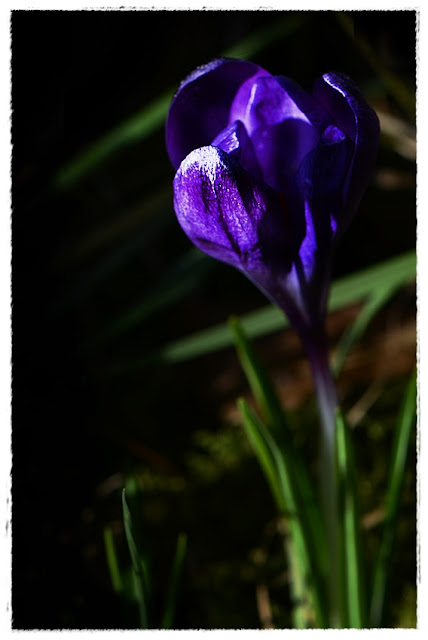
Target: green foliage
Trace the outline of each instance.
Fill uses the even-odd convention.
[[[377,559],[374,570],[370,612],[370,627],[378,627],[382,624],[387,585],[394,541],[398,524],[400,500],[406,461],[410,442],[410,437],[416,421],[416,411],[417,379],[415,370],[409,382],[396,426],[393,448],[391,454],[389,477],[386,495],[386,514]]]
[[[297,628],[307,628],[313,626],[326,627],[326,614],[321,576],[324,569],[325,550],[320,519],[311,483],[298,451],[293,444],[293,440],[274,390],[237,318],[231,318],[230,323],[239,357],[267,427],[254,413],[242,398],[238,403],[248,438],[252,445],[273,494],[279,513],[285,517],[290,533],[286,546],[286,552],[292,574],[291,585],[294,607],[294,623]],[[279,448],[276,439],[283,445]]]
[[[161,625],[161,629],[168,629],[172,628],[178,595],[179,581],[183,568],[186,553],[187,541],[187,537],[185,534],[181,533],[178,538],[172,566],[168,589],[166,596]]]
[[[393,294],[405,284],[414,280],[416,275],[416,252],[410,252],[403,255],[373,266],[339,280],[332,285],[328,309],[332,312],[352,304],[365,303],[364,311],[345,335],[339,347],[335,367],[339,370],[353,342],[360,337],[374,315],[390,298]],[[166,364],[178,363],[217,351],[233,344],[233,334],[228,324],[221,324],[195,333],[162,346],[159,350],[140,359],[120,363],[111,371],[116,375],[138,371],[158,362]],[[240,320],[245,331],[250,338],[259,337],[288,327],[288,321],[280,310],[272,305],[244,315]]]
[[[123,490],[122,497],[123,511],[123,515],[126,537],[132,562],[133,574],[135,582],[136,595],[139,609],[140,621],[140,625],[142,629],[148,629],[148,600],[151,587],[149,574],[147,564],[139,548],[139,542],[138,538],[135,534],[135,529],[130,511],[125,498],[125,490]]]
[[[367,628],[367,590],[365,582],[365,573],[362,544],[361,517],[359,505],[357,476],[351,437],[341,412],[337,410],[336,427],[336,465],[339,502],[340,534],[341,555],[340,570],[342,580],[339,586],[342,598],[342,626],[358,629]]]
[[[141,531],[141,517],[138,498],[142,498],[136,477],[129,476],[127,480],[132,506],[132,512],[126,498],[126,488],[122,492],[122,505],[124,530],[131,561],[131,567],[121,569],[111,528],[106,526],[104,533],[105,552],[113,588],[117,596],[138,605],[140,629],[149,629],[149,619],[154,617],[151,611],[152,577],[150,564],[147,552],[144,547]],[[174,619],[179,590],[179,583],[183,568],[186,555],[187,537],[183,532],[178,537],[170,573],[160,625],[161,629],[168,629],[172,627]]]
[[[295,604],[293,616],[295,628],[306,628],[314,624],[325,628],[327,615],[321,589],[323,572],[325,568],[325,548],[314,545],[322,530],[309,480],[303,463],[295,447],[283,413],[267,376],[237,318],[231,318],[230,323],[238,355],[266,425],[255,415],[245,400],[238,401],[245,429],[270,488],[279,512],[286,518],[291,533],[285,546],[291,573],[291,592]],[[341,412],[337,411],[336,430],[336,485],[338,494],[339,534],[337,542],[340,547],[339,574],[341,583],[336,585],[340,606],[340,627],[362,628],[380,626],[393,542],[397,525],[399,500],[408,448],[416,410],[416,372],[409,383],[398,422],[393,450],[387,495],[386,518],[374,573],[370,624],[368,618],[368,595],[360,509],[358,480],[351,437]],[[374,312],[390,294],[390,287],[385,287],[381,294],[373,297],[374,303],[362,309],[346,339],[347,348],[360,336]],[[279,449],[272,434],[282,443]],[[308,583],[307,576],[312,575],[313,581]]]
[[[291,587],[293,606],[294,627],[301,629],[316,627],[326,628],[326,616],[321,579],[318,572],[316,555],[311,545],[310,531],[305,519],[305,505],[301,500],[295,480],[292,461],[284,451],[280,451],[263,424],[249,407],[245,400],[241,399],[238,403],[248,437],[253,447],[270,486],[279,511],[286,519],[290,533],[286,548],[291,574]]]

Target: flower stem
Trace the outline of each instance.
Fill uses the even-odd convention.
[[[340,549],[337,476],[336,471],[336,419],[337,395],[335,383],[329,364],[327,341],[324,334],[304,340],[311,367],[321,423],[321,440],[320,461],[322,510],[328,545],[328,553],[329,561],[327,569],[330,609],[330,623],[333,628],[340,627],[341,611]]]

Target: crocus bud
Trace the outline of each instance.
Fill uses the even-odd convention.
[[[192,242],[204,252],[241,270],[289,315],[291,321],[300,333],[306,333],[324,318],[330,277],[331,260],[337,241],[353,217],[373,171],[379,140],[379,123],[376,115],[353,82],[344,74],[328,73],[317,80],[311,95],[288,78],[273,76],[256,64],[241,60],[219,59],[197,69],[180,86],[171,104],[166,126],[166,140],[169,156],[176,170],[174,181],[174,207],[179,223]]]

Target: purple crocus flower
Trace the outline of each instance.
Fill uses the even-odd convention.
[[[336,620],[339,609],[337,584],[339,527],[335,463],[335,412],[337,404],[336,388],[329,366],[324,324],[333,253],[339,239],[351,221],[372,174],[379,141],[379,124],[377,116],[353,82],[344,74],[328,73],[316,80],[312,94],[307,93],[290,79],[271,75],[256,64],[242,60],[218,59],[194,71],[180,86],[171,104],[166,126],[167,150],[176,171],[174,182],[174,206],[179,223],[192,242],[204,252],[241,270],[274,302],[284,310],[301,338],[311,365],[321,420],[321,479],[324,517],[329,547],[329,575],[332,622]]]
[[[354,214],[372,173],[379,140],[379,123],[376,115],[353,82],[343,74],[327,73],[316,81],[312,95],[306,92],[290,79],[272,75],[252,62],[229,59],[217,59],[197,69],[182,82],[171,104],[166,126],[166,139],[169,156],[177,172],[174,179],[174,207],[180,225],[194,244],[207,254],[240,269],[273,301],[283,309],[305,342],[316,327],[323,325],[329,284],[331,260],[336,243]]]

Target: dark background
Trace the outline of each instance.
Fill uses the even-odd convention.
[[[413,126],[413,118],[384,83],[378,64],[415,92],[415,12],[362,12],[349,14],[355,34],[348,36],[335,13],[96,11],[14,11],[12,15],[12,116],[13,438],[13,625],[15,629],[92,628],[123,628],[136,626],[135,609],[123,607],[111,588],[103,547],[103,528],[113,527],[123,563],[128,562],[121,521],[120,492],[128,473],[136,473],[143,489],[142,516],[155,570],[154,611],[158,611],[177,534],[184,529],[190,538],[176,625],[184,628],[259,627],[255,590],[260,581],[269,583],[277,625],[287,625],[287,596],[274,535],[268,532],[276,514],[257,465],[242,439],[234,409],[234,397],[248,391],[232,349],[173,366],[154,365],[123,373],[123,361],[143,358],[163,343],[264,305],[265,300],[241,275],[220,264],[211,265],[195,286],[171,306],[100,343],[99,334],[153,289],[190,247],[174,219],[171,186],[173,174],[165,149],[163,128],[141,141],[126,145],[70,187],[59,189],[56,180],[60,167],[167,90],[175,87],[190,71],[246,37],[284,18],[303,22],[259,51],[252,59],[273,73],[291,76],[309,91],[315,78],[328,70],[346,71],[357,82],[374,106]],[[367,511],[381,504],[394,416],[415,358],[414,290],[410,288],[396,296],[371,327],[359,352],[364,362],[343,376],[341,388],[345,408],[350,409],[367,388],[380,380],[382,395],[356,436],[365,455],[362,461]],[[377,172],[362,207],[337,256],[335,278],[415,248],[415,163],[382,143]],[[313,413],[310,381],[297,341],[291,331],[257,341],[297,425]],[[414,465],[411,459],[406,483],[396,585],[392,583],[388,625],[404,625],[414,610]],[[333,342],[354,316],[350,310],[329,319]],[[270,559],[261,569],[257,560],[261,546]],[[292,363],[294,380],[281,373],[284,362]],[[368,42],[375,56],[366,55],[360,43]],[[312,438],[302,425],[302,444]],[[385,368],[385,353],[393,361]]]

